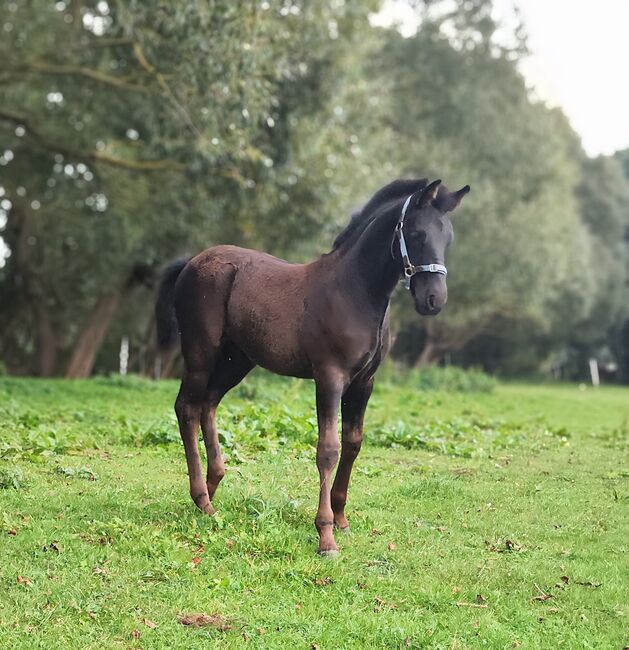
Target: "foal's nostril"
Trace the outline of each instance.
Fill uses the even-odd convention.
[[[432,309],[434,309],[435,305],[435,296],[434,294],[430,294],[427,299],[427,303],[429,308]]]

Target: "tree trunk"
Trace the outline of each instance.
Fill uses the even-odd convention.
[[[101,295],[86,318],[73,349],[71,358],[66,373],[66,378],[83,378],[91,375],[97,355],[116,315],[122,301],[135,287],[143,285],[151,289],[154,278],[154,269],[144,264],[136,264],[128,273],[126,277],[117,289]]]
[[[48,308],[41,298],[39,299],[31,297],[31,309],[35,320],[36,334],[37,372],[40,377],[49,377],[54,374],[57,366],[58,349],[56,335],[53,328]]]
[[[421,368],[438,362],[443,356],[444,352],[434,341],[427,339],[422,351],[414,365],[415,368]]]
[[[10,196],[13,203],[13,211],[17,221],[17,228],[15,248],[15,273],[22,279],[24,292],[33,320],[33,331],[36,355],[35,364],[38,376],[45,377],[52,376],[56,370],[58,354],[57,339],[52,322],[46,296],[46,292],[41,275],[33,264],[31,247],[28,242],[33,226],[34,217],[27,206],[15,196]]]
[[[92,309],[83,325],[73,349],[72,355],[67,368],[66,378],[82,378],[90,376],[99,350],[118,310],[123,290],[113,293],[108,293],[101,296]]]

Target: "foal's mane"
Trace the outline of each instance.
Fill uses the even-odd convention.
[[[404,196],[407,196],[425,187],[428,181],[424,179],[398,179],[378,190],[370,200],[358,211],[353,214],[348,224],[335,239],[332,247],[333,251],[350,245],[356,241],[362,233],[382,212],[380,208],[394,200],[398,200]]]

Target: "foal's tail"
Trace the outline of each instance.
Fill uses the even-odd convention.
[[[170,349],[177,341],[179,330],[174,307],[174,294],[175,284],[178,277],[191,258],[190,256],[173,261],[163,270],[158,287],[155,311],[157,334],[157,340],[159,348],[164,351]]]

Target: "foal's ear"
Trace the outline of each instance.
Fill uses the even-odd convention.
[[[451,193],[449,192],[445,192],[439,195],[436,202],[436,206],[445,213],[450,212],[457,208],[460,204],[463,198],[471,189],[468,184],[459,190]]]
[[[442,180],[438,179],[429,184],[419,195],[416,201],[416,206],[419,208],[423,208],[433,203],[437,196],[437,194]]]

